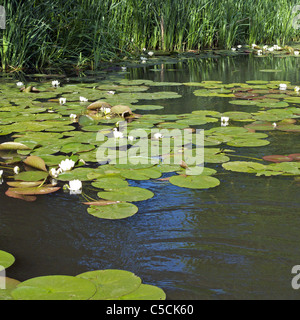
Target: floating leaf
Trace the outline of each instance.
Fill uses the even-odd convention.
[[[17,180],[25,181],[30,182],[38,181],[43,180],[48,177],[48,172],[40,171],[24,171],[14,176],[14,179]]]
[[[40,185],[44,182],[42,181],[31,182],[17,181],[7,181],[7,185],[14,187],[23,187],[21,188],[25,187],[26,188],[31,187],[35,187]]]
[[[19,194],[13,191],[13,189],[8,189],[5,193],[6,196],[13,198],[18,199],[29,202],[33,202],[36,201],[37,197],[35,196],[31,196]]]
[[[141,284],[141,278],[129,271],[108,269],[106,270],[99,270],[87,272],[78,275],[75,277],[88,280],[95,284],[97,288],[97,292],[95,294],[90,300],[94,300],[115,299],[119,297],[130,293],[137,290]]]
[[[255,173],[260,170],[264,170],[266,167],[265,165],[255,162],[237,161],[233,161],[231,162],[223,163],[222,166],[224,169],[236,172],[240,172]]]
[[[101,198],[108,200],[125,201],[132,202],[139,201],[143,201],[151,198],[155,195],[154,194],[153,192],[144,188],[136,187],[124,187],[124,188],[112,190],[110,191],[98,192],[98,197]]]
[[[265,146],[269,144],[270,144],[270,142],[266,140],[256,139],[246,139],[240,138],[242,139],[235,139],[231,141],[227,142],[227,145],[235,147],[254,147]]]
[[[37,169],[44,171],[48,171],[47,170],[44,160],[37,156],[29,156],[23,161],[25,164]]]
[[[111,177],[109,178],[101,178],[94,182],[92,182],[92,186],[103,189],[116,189],[121,188],[128,187],[128,183],[127,181],[120,178],[115,177]]]
[[[121,300],[164,300],[166,299],[166,295],[164,291],[160,288],[156,286],[145,284],[141,284],[139,288],[136,290],[130,293],[125,295],[118,298],[116,299]]]
[[[0,145],[0,150],[29,150],[31,149],[27,146],[21,143],[15,142],[5,142],[1,144]]]
[[[5,290],[4,288],[0,288],[0,300],[12,300],[11,291],[15,289],[20,282],[18,280],[6,277],[1,277],[0,275],[0,283],[3,282],[5,283]]]
[[[61,188],[60,187],[44,186],[42,187],[38,187],[22,188],[20,187],[7,189],[10,191],[16,193],[20,195],[43,195],[56,192],[57,191]]]
[[[129,203],[115,203],[111,204],[108,204],[103,206],[93,205],[91,206],[87,209],[88,213],[98,218],[113,220],[116,219],[123,219],[132,216],[138,212],[138,208],[136,205]]]
[[[216,178],[209,176],[203,175],[199,174],[201,175],[188,175],[190,176],[182,175],[178,175],[172,176],[169,181],[169,182],[177,186],[185,188],[198,189],[206,189],[215,187],[219,185],[220,185],[220,181]]]
[[[0,250],[0,271],[9,267],[15,262],[15,259],[13,255],[5,251]]]
[[[266,156],[262,156],[263,160],[277,163],[282,162],[289,162],[293,160],[293,159],[287,156],[281,155],[270,155]]]
[[[60,275],[54,275],[52,276],[43,276],[30,279],[20,283],[11,293],[12,297],[17,300],[86,300],[92,297],[95,293],[97,289],[94,283],[86,279],[77,277]]]

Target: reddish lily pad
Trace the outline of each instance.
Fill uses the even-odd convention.
[[[300,161],[300,153],[295,153],[297,154],[289,154],[288,157],[293,161]]]
[[[42,195],[56,192],[57,191],[61,188],[59,187],[54,187],[46,185],[42,187],[18,188],[9,188],[8,191],[21,195]]]
[[[13,189],[9,188],[11,189],[9,189],[5,192],[6,196],[17,199],[23,200],[28,202],[32,202],[36,200],[37,198],[36,196],[32,196],[24,195],[19,194],[13,191]]]
[[[269,156],[265,156],[262,158],[266,161],[275,162],[275,163],[286,162],[292,161],[292,158],[288,157],[289,156],[279,155],[267,155]]]

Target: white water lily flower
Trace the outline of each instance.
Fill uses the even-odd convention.
[[[57,184],[57,180],[55,179],[51,179],[51,181],[50,182],[52,186],[58,185]]]
[[[17,166],[15,167],[14,168],[14,172],[15,174],[19,174],[20,170],[21,169]]]
[[[154,52],[150,51],[148,53],[149,56],[153,56],[154,54]]]
[[[121,67],[122,72],[123,71],[126,71],[128,69],[126,68],[128,67],[125,66]]]
[[[130,141],[134,141],[136,139],[132,136],[128,136],[128,140]]]
[[[236,48],[231,48],[232,51],[236,51]]]
[[[267,50],[271,52],[274,51],[274,48],[272,47],[268,48]]]
[[[294,55],[299,55],[299,51],[294,51]]]
[[[74,161],[70,159],[65,159],[67,160],[62,160],[60,164],[59,165],[59,169],[57,169],[63,171],[61,172],[69,171],[75,166],[75,162]]]
[[[238,45],[237,48],[240,48],[238,49],[242,48],[242,45]]]
[[[294,89],[294,91],[299,92],[300,88],[299,86],[296,86]]]
[[[19,87],[24,86],[24,83],[22,82],[18,82],[15,84]]]
[[[221,117],[221,126],[227,126],[229,123],[228,124],[229,118],[230,117]]]
[[[1,179],[4,171],[2,170],[0,170],[0,179]]]
[[[262,50],[258,50],[257,53],[258,55],[262,55]]]
[[[221,118],[221,122],[228,122],[229,121],[229,117],[222,116]]]
[[[59,101],[60,104],[62,105],[66,103],[66,98],[60,98]]]
[[[275,129],[277,126],[277,124],[275,122],[272,124]]]
[[[77,115],[75,114],[70,114],[70,118],[73,120],[75,120],[77,117]]]
[[[280,50],[282,48],[280,46],[276,45],[273,46],[274,50]]]
[[[53,80],[52,83],[53,88],[54,87],[58,87],[60,84],[61,83],[57,80]]]
[[[80,99],[79,97],[80,102],[86,102],[89,100],[87,98],[80,96]]]
[[[280,84],[279,87],[280,90],[286,90],[287,88],[287,84]]]
[[[107,91],[108,94],[110,94],[114,95],[115,93],[115,91]]]
[[[82,191],[82,182],[79,180],[73,180],[69,182],[69,186],[70,194],[80,194]]]
[[[262,49],[267,50],[268,49],[268,45],[266,45],[262,47],[264,48]]]
[[[146,51],[146,48],[141,49],[144,51]]]
[[[53,178],[57,178],[59,174],[57,170],[54,168],[52,168],[49,172],[50,176]]]
[[[160,133],[156,133],[152,136],[156,139],[164,138],[162,137],[164,136]]]
[[[117,128],[114,128],[113,131],[114,137],[117,138],[123,138],[123,133],[117,130]]]
[[[255,48],[257,45],[256,44],[252,44],[252,48]]]
[[[105,115],[110,114],[111,110],[110,108],[106,107],[102,107],[101,106],[100,111],[104,113]]]
[[[141,56],[140,59],[140,60],[145,61],[149,60],[145,57]]]

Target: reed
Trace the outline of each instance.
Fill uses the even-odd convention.
[[[43,0],[22,1],[18,0],[2,0],[0,4],[5,7],[7,18],[6,29],[0,31],[0,57],[2,70],[54,68],[68,66],[97,69],[101,66],[101,62],[141,53],[142,47],[151,50],[160,49],[168,51],[182,51],[194,49],[221,48],[228,49],[238,44],[262,43],[284,45],[291,41],[299,41],[299,32],[293,26],[293,18],[296,14],[292,12],[292,8],[297,4],[297,0],[158,0]]]

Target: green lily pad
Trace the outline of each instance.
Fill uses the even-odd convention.
[[[37,156],[29,156],[23,161],[25,164],[37,169],[44,171],[48,171],[47,170],[44,160]]]
[[[62,152],[67,154],[70,153],[74,153],[72,154],[78,153],[87,152],[92,150],[95,149],[95,146],[90,144],[86,144],[74,142],[72,142],[64,144],[60,150]]]
[[[138,207],[135,205],[131,203],[115,203],[113,204],[108,204],[104,206],[101,206],[91,205],[87,210],[89,214],[98,218],[113,220],[118,219],[122,219],[127,218],[132,216],[138,212]]]
[[[216,178],[209,176],[199,174],[201,175],[191,175],[187,176],[183,175],[178,175],[172,176],[169,180],[169,182],[177,186],[185,188],[198,189],[204,189],[213,188],[219,185],[220,185],[220,181]]]
[[[265,146],[271,143],[267,140],[255,139],[245,139],[241,138],[239,139],[235,139],[231,141],[227,142],[227,145],[235,147],[256,147]]]
[[[92,180],[90,179],[86,176],[94,170],[91,168],[76,168],[70,171],[64,172],[58,176],[57,180],[64,181],[70,181],[74,180],[87,181]]]
[[[144,168],[146,169],[130,170],[124,170],[120,172],[121,176],[127,179],[136,180],[141,180],[156,179],[160,177],[161,176],[161,172],[158,170],[154,168]]]
[[[30,279],[20,283],[11,293],[12,297],[16,300],[85,300],[89,299],[96,293],[97,289],[94,283],[86,279],[77,277],[60,275],[54,275],[52,276],[43,276]]]
[[[255,173],[258,171],[263,170],[267,167],[264,165],[256,162],[238,161],[233,161],[231,162],[223,163],[222,166],[225,169],[231,171],[238,172]]]
[[[155,194],[151,191],[143,188],[137,187],[124,187],[124,188],[112,190],[110,191],[98,192],[98,197],[106,200],[127,201],[129,202],[142,201],[152,198]]]
[[[125,295],[118,298],[118,300],[166,300],[166,295],[164,291],[160,288],[156,286],[145,284],[141,284],[139,288],[136,290],[130,293]]]
[[[128,294],[135,291],[140,287],[141,283],[141,278],[129,271],[108,269],[106,270],[99,270],[87,272],[78,275],[75,277],[88,280],[95,284],[97,288],[97,292],[95,294],[90,300],[98,300],[115,299],[121,296]]]
[[[5,142],[1,144],[0,145],[0,150],[29,150],[31,149],[27,146],[21,143],[15,142]]]
[[[128,187],[128,183],[127,181],[117,177],[111,177],[109,178],[103,178],[99,179],[94,182],[92,182],[92,186],[97,188],[104,189],[114,189]]]
[[[15,259],[13,255],[5,251],[0,250],[0,271],[9,267],[15,262]]]
[[[40,171],[24,171],[14,176],[14,179],[17,180],[25,181],[30,182],[38,181],[43,180],[48,177],[48,172]]]
[[[0,293],[0,300],[13,300],[12,296],[11,295],[11,291],[15,289],[20,282],[18,280],[6,277],[0,277],[0,283],[5,283],[5,289],[3,288],[1,288]]]

